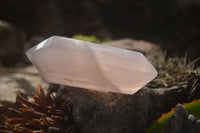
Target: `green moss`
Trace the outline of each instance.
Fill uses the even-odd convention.
[[[87,36],[79,34],[77,35],[75,35],[71,38],[75,39],[89,42],[96,43],[109,42],[112,40],[108,38],[107,38],[103,40],[98,39],[97,37],[93,35]]]
[[[84,41],[96,43],[100,43],[100,40],[93,35],[89,36],[85,36],[80,34],[79,35],[75,35],[71,38]]]

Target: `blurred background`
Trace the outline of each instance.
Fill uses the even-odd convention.
[[[167,50],[169,54],[174,55],[183,56],[187,53],[190,59],[194,59],[200,56],[200,0],[116,0],[48,0],[0,0],[0,64],[3,66],[12,66],[23,60],[24,52],[29,48],[48,37],[55,35],[59,35],[69,37],[79,34],[86,35],[93,35],[101,40],[108,39],[115,40],[123,38],[129,38],[137,40],[144,40],[159,45],[162,49]]]

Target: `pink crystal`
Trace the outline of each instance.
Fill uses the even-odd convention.
[[[26,53],[29,59],[32,63],[38,70],[43,78],[48,82],[53,83],[90,89],[107,92],[114,92],[128,94],[132,94],[136,92],[145,85],[157,76],[157,72],[150,62],[148,61],[142,53],[112,47],[73,39],[56,36],[52,36],[31,49]]]

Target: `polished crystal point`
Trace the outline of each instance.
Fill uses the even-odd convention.
[[[143,54],[138,52],[125,50],[123,49],[97,44],[87,42],[63,37],[56,36],[52,36],[29,50],[26,54],[33,65],[37,68],[44,80],[50,83],[53,83],[71,86],[108,92],[114,92],[128,94],[133,94],[157,76],[157,72],[150,62],[147,60]]]

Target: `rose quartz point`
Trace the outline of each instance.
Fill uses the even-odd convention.
[[[29,50],[28,50],[26,54],[33,65],[37,68],[44,80],[50,83],[53,83],[71,86],[97,90],[107,92],[112,92],[128,94],[132,94],[136,92],[157,76],[157,71],[152,65],[145,57],[142,53],[108,46],[86,42],[69,38],[62,37],[56,36],[52,36]]]

